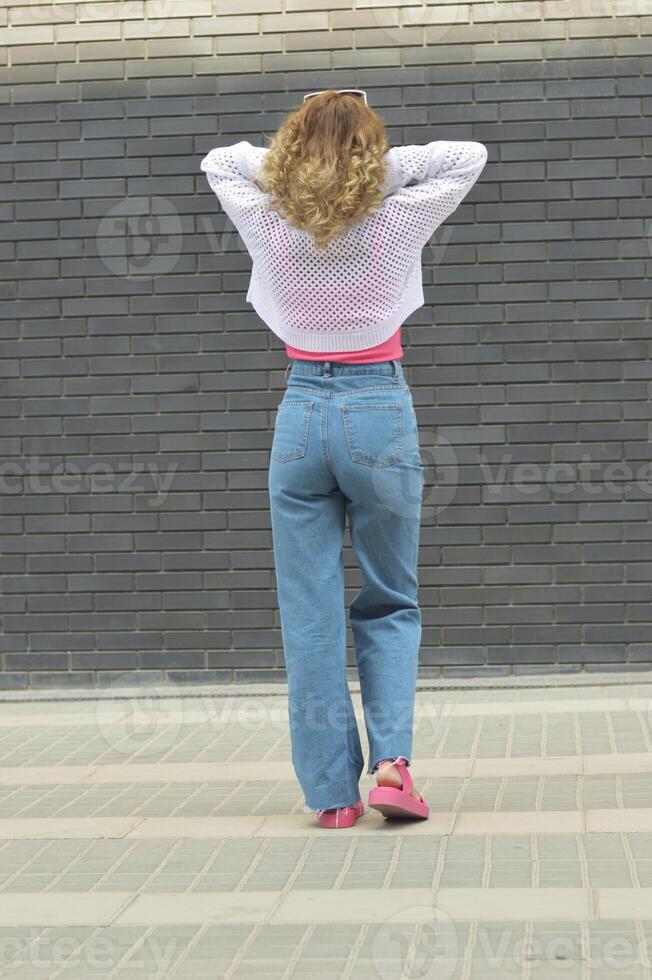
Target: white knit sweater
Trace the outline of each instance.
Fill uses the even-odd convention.
[[[211,149],[199,164],[254,261],[246,300],[280,339],[304,351],[354,351],[374,346],[389,338],[410,314],[424,304],[421,252],[438,226],[455,210],[478,178],[487,160],[487,148],[480,142],[439,140],[425,144],[392,147],[386,154],[388,166],[382,206],[330,241],[324,250],[317,250],[310,234],[295,227],[267,206],[272,197],[255,183],[258,166],[267,150],[243,140],[233,145]]]

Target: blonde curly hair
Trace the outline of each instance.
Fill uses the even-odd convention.
[[[382,119],[359,97],[329,89],[310,98],[287,116],[272,138],[257,178],[258,185],[273,198],[268,205],[295,227],[310,232],[318,248],[324,248],[331,239],[380,205],[384,196],[381,190],[386,174],[385,152],[390,148]]]

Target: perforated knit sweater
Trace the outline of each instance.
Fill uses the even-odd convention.
[[[335,351],[358,350],[377,345],[392,335],[409,314],[424,304],[421,252],[438,226],[455,210],[478,178],[487,160],[487,148],[480,142],[438,140],[427,144],[392,147],[386,154],[388,167],[381,206],[318,251],[309,232],[297,229],[267,205],[272,198],[256,184],[257,169],[267,149],[244,141],[210,150],[200,165],[224,210],[239,233],[252,259],[252,273],[246,298],[270,329],[285,342],[306,351]]]

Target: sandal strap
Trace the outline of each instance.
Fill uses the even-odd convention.
[[[402,784],[402,791],[409,795],[413,787],[413,781],[407,765],[407,760],[403,757],[399,757],[395,760],[395,764],[401,776]]]
[[[408,760],[404,757],[399,756],[393,759],[381,760],[389,765],[395,765],[400,773],[401,781],[401,790],[409,795],[414,787],[413,781],[408,768]],[[419,797],[421,802],[425,802],[423,797],[419,792]],[[386,766],[379,765],[379,771]]]

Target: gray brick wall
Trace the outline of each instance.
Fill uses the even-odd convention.
[[[272,133],[305,91],[330,85],[365,87],[395,143],[474,137],[489,146],[489,161],[477,185],[424,251],[426,305],[403,326],[405,372],[412,389],[428,476],[424,499],[420,562],[423,676],[635,668],[652,664],[651,277],[652,17],[609,9],[594,17],[580,4],[378,6],[308,0],[185,0],[184,4],[9,4],[0,14],[2,189],[0,388],[2,483],[0,578],[0,684],[5,688],[105,685],[128,674],[135,681],[172,683],[283,678],[266,480],[274,414],[284,388],[285,348],[244,301],[251,261],[197,166],[209,147]],[[361,584],[347,530],[345,554],[347,603]]]

